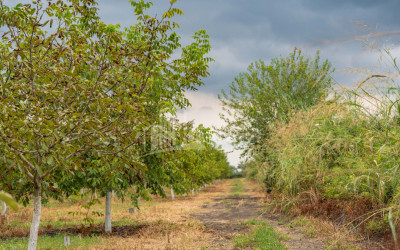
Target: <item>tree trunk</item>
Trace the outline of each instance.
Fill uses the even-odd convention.
[[[1,201],[0,202],[0,203],[3,208],[1,212],[1,215],[4,216],[5,216],[6,210],[7,210],[7,206],[5,202]]]
[[[172,187],[171,190],[171,199],[174,200],[174,191]]]
[[[37,242],[38,238],[38,234],[40,222],[41,212],[41,187],[40,183],[35,185],[34,196],[34,210],[31,227],[30,228],[30,235],[29,239],[28,250],[36,250]]]
[[[138,197],[138,213],[140,214],[141,198],[142,197]]]
[[[111,206],[112,192],[110,191],[108,191],[106,195],[106,199],[105,216],[105,231],[106,233],[109,232],[111,233],[112,232],[111,223]]]

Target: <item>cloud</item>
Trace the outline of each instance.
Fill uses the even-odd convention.
[[[207,127],[221,127],[224,123],[219,117],[219,113],[222,113],[222,108],[218,99],[216,95],[202,92],[188,92],[185,94],[191,104],[191,107],[178,113],[178,119],[183,122],[186,122],[194,120],[196,125],[202,124]]]
[[[177,114],[177,118],[182,122],[188,122],[194,120],[195,125],[203,124],[204,126],[212,128],[213,127],[220,128],[225,125],[223,120],[219,119],[219,114],[223,111],[219,100],[216,95],[211,93],[197,92],[187,92],[186,95],[192,105],[191,107],[186,110],[181,111]],[[213,138],[215,142],[223,148],[228,154],[228,159],[231,164],[236,166],[240,161],[240,157],[241,151],[235,150],[231,144],[231,140],[223,140],[217,136],[214,136]]]
[[[259,59],[269,62],[271,58],[281,55],[285,56],[289,54],[294,46],[301,47],[312,56],[317,47],[322,50],[322,56],[331,60],[335,68],[340,69],[351,67],[369,67],[374,60],[372,55],[365,61],[365,51],[361,43],[351,40],[351,38],[379,31],[393,31],[400,30],[397,11],[400,7],[400,0],[383,0],[379,1],[371,0],[291,0],[283,1],[267,0],[263,1],[255,0],[244,1],[240,0],[185,0],[177,2],[176,6],[184,11],[185,15],[174,18],[182,27],[177,31],[182,37],[182,41],[186,44],[190,42],[190,37],[199,29],[206,29],[210,35],[213,48],[210,55],[216,60],[210,67],[211,76],[204,80],[206,84],[200,88],[201,91],[216,94],[222,89],[226,89],[238,73],[245,71],[249,64]],[[118,22],[125,26],[134,23],[133,8],[124,0],[117,0],[111,1],[99,0],[100,13],[105,22]],[[156,0],[150,12],[159,16],[168,8],[169,0]],[[335,74],[336,78],[350,82],[353,78]],[[362,25],[356,24],[351,21],[360,21]],[[368,30],[362,24],[370,25]]]

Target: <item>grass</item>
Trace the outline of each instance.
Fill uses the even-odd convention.
[[[233,196],[237,196],[241,195],[241,192],[242,194],[244,190],[243,185],[243,183],[241,179],[234,179],[232,183],[232,187],[231,191]]]
[[[70,236],[70,241],[71,245],[68,248],[64,246],[64,235],[56,235],[55,237],[45,236],[39,237],[38,242],[37,249],[67,249],[72,247],[75,248],[85,249],[89,246],[96,244],[101,240],[97,237],[88,237],[74,236]],[[0,249],[7,249],[12,250],[27,249],[28,242],[28,238],[15,238],[13,239],[4,241],[0,241]]]
[[[306,236],[310,238],[314,238],[316,237],[323,238],[326,244],[326,249],[362,249],[366,246],[358,246],[357,243],[362,241],[361,237],[354,234],[345,227],[343,226],[337,225],[332,222],[322,219],[315,218],[311,216],[299,216],[290,221],[286,226],[290,228],[296,228]]]
[[[312,222],[308,219],[305,217],[302,216],[295,218],[292,222],[287,225],[292,228],[295,227],[307,227],[312,226]]]
[[[229,206],[233,205],[233,201],[231,200],[224,200],[223,203],[228,205]]]
[[[197,220],[188,217],[188,215],[199,212],[204,204],[209,204],[211,200],[229,193],[231,188],[231,180],[219,181],[210,193],[202,192],[194,195],[176,196],[173,202],[169,196],[165,199],[154,196],[152,201],[142,200],[140,215],[135,208],[135,214],[130,214],[128,209],[133,206],[128,202],[123,202],[117,199],[112,200],[112,226],[141,225],[146,225],[130,236],[125,238],[118,235],[87,237],[76,235],[71,235],[71,245],[69,249],[173,249],[196,249],[213,247],[210,239],[215,236],[206,230],[203,224]],[[80,215],[74,216],[68,212],[73,211],[86,212],[81,206],[86,201],[78,200],[70,202],[66,201],[62,202],[50,200],[46,207],[42,207],[42,218],[40,229],[44,230],[45,228],[60,229],[82,225],[84,216]],[[6,240],[0,240],[0,249],[26,249],[28,238],[16,238],[29,232],[30,223],[32,216],[32,205],[20,209],[16,212],[11,210],[7,211],[7,218],[4,224],[0,224],[0,237],[16,237]],[[39,236],[38,249],[64,249],[64,235],[56,235],[55,237],[45,236]],[[90,211],[104,212],[104,199],[100,199],[103,203],[94,205]],[[96,225],[104,223],[104,216],[92,216]]]
[[[281,242],[288,239],[286,238],[288,237],[274,230],[274,228],[269,225],[265,222],[261,222],[252,220],[246,223],[250,225],[253,225],[253,229],[249,234],[245,235],[241,235],[237,236],[234,240],[234,246],[238,248],[245,248],[250,247],[253,249],[271,250],[280,249],[287,249],[285,245]]]

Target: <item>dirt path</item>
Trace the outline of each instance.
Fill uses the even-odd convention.
[[[234,249],[233,240],[238,234],[248,233],[248,227],[245,222],[257,217],[257,220],[265,221],[279,231],[286,235],[288,239],[284,242],[289,249],[325,249],[323,241],[313,238],[309,238],[295,229],[279,225],[279,218],[266,213],[260,216],[264,210],[260,203],[262,197],[262,193],[253,191],[248,188],[244,188],[243,192],[234,194],[225,189],[232,185],[232,180],[228,183],[217,183],[205,189],[204,192],[222,192],[208,204],[203,205],[201,212],[190,215],[194,218],[200,220],[213,235],[212,242],[213,248],[218,249]]]

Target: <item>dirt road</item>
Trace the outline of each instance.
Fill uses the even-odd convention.
[[[253,219],[266,222],[272,226],[278,231],[287,236],[284,244],[290,249],[306,249],[310,250],[317,249],[325,249],[322,241],[317,239],[308,237],[295,229],[279,225],[280,221],[278,217],[263,213],[266,209],[260,203],[263,197],[263,193],[254,190],[254,185],[244,184],[242,192],[232,193],[234,187],[231,180],[227,180],[215,184],[206,188],[203,193],[217,193],[210,203],[202,206],[202,211],[191,215],[191,216],[201,221],[212,234],[212,244],[214,249],[234,249],[233,239],[238,235],[248,233],[249,228],[246,222]]]

